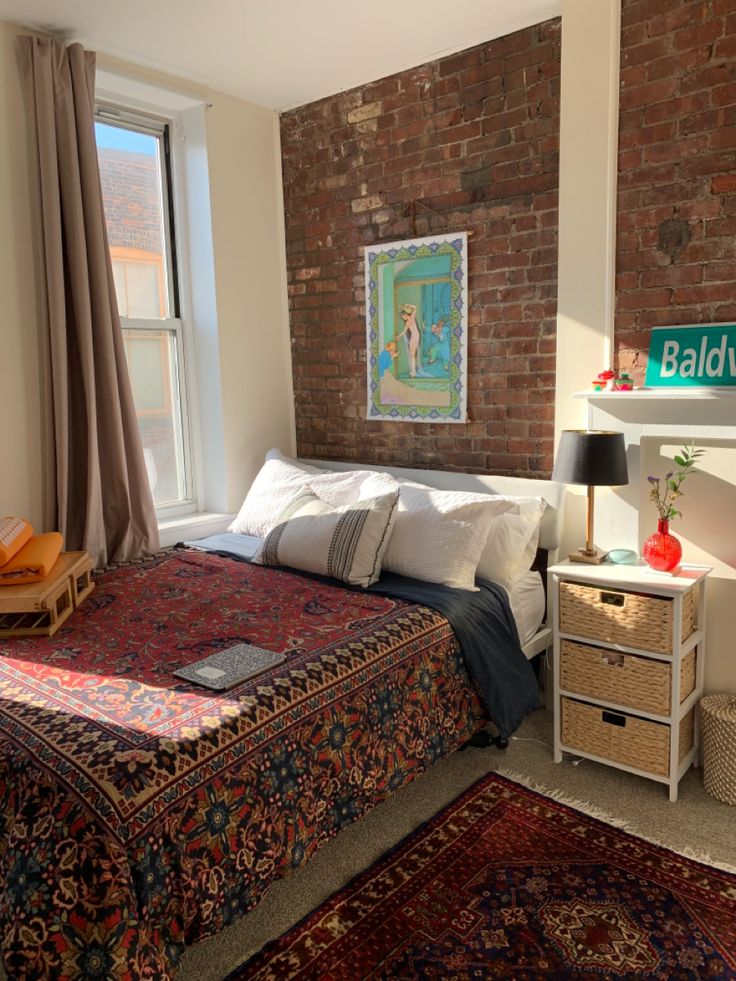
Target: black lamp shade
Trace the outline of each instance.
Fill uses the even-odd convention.
[[[563,430],[561,435],[552,475],[552,479],[560,482],[593,486],[618,486],[628,484],[628,474],[624,438],[624,434],[619,432],[577,430]]]

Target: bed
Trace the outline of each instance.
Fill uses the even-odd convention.
[[[216,932],[257,903],[271,882],[303,862],[335,833],[467,740],[488,721],[488,711],[470,674],[457,634],[443,612],[390,591],[350,589],[318,577],[253,565],[219,553],[186,549],[99,576],[95,592],[53,639],[5,641],[0,650],[0,770],[3,886],[0,898],[3,961],[10,978],[173,978],[183,946]],[[223,695],[209,694],[173,677],[174,669],[242,639],[288,653],[286,664]],[[557,518],[543,532],[542,544],[552,544]],[[553,485],[531,482],[551,496],[559,493]]]

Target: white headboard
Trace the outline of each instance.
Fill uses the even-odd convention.
[[[362,469],[385,472],[394,476],[416,481],[438,489],[470,491],[481,493],[542,497],[548,504],[541,524],[539,547],[549,552],[550,564],[556,560],[556,552],[561,543],[566,485],[548,480],[444,471],[388,467],[309,459],[301,462],[334,471]]]

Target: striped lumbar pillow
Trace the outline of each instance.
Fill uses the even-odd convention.
[[[265,565],[280,565],[331,577],[353,585],[369,586],[379,578],[384,551],[388,543],[396,510],[398,490],[343,506],[333,507],[323,501],[306,485],[300,488],[284,508],[276,522],[270,529],[252,562]]]

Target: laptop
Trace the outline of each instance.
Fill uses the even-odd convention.
[[[175,671],[174,676],[215,691],[227,690],[251,678],[255,677],[284,662],[286,658],[286,654],[273,652],[244,642],[222,650],[206,658],[188,665]]]

